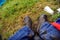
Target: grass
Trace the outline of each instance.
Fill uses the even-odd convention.
[[[60,15],[60,14],[57,14],[57,13],[53,15],[53,16],[44,11],[43,10],[44,7],[48,5],[49,6],[50,6],[55,12],[58,7],[58,5],[56,1],[57,0],[53,1],[55,0],[17,0],[19,1],[15,0],[7,0],[5,4],[1,7],[0,8],[0,20],[1,18],[0,22],[1,20],[0,25],[0,29],[1,31],[0,32],[3,36],[3,38],[7,38],[13,34],[19,29],[23,26],[23,18],[27,15],[31,17],[34,23],[37,19],[37,17],[38,17],[42,14],[47,14],[49,16],[47,17],[51,19],[48,20],[53,21],[55,21]],[[2,31],[3,31],[3,32],[2,33]]]

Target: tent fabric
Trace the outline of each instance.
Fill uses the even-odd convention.
[[[7,0],[0,0],[0,6],[2,6],[5,2]]]

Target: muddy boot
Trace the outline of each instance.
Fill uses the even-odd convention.
[[[27,15],[24,19],[24,21],[25,25],[32,29],[32,21],[30,17],[28,16]]]
[[[38,23],[37,32],[38,32],[40,27],[44,22],[49,21],[47,19],[47,15],[44,14],[42,15],[38,18]]]
[[[27,15],[24,19],[24,21],[25,25],[31,29],[32,31],[32,21],[30,17],[28,16]],[[32,40],[33,39],[32,34],[29,34],[29,38],[31,39],[28,40]]]

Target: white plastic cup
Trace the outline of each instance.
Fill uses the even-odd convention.
[[[60,13],[60,8],[57,9],[58,13]]]
[[[44,11],[45,11],[51,14],[54,14],[54,11],[48,6],[47,5],[44,9]]]

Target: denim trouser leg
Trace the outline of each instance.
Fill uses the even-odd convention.
[[[32,30],[27,26],[24,26],[22,29],[18,30],[15,34],[11,36],[8,40],[29,40],[28,35],[29,37],[29,34],[33,36],[34,34]]]
[[[47,22],[44,22],[41,26],[39,30],[39,36],[44,40],[60,40],[60,31],[59,31],[55,28],[54,27],[54,26]]]
[[[55,28],[54,27],[54,26],[47,22],[46,22],[42,24],[40,29],[39,32],[40,40],[60,40],[60,31],[59,31]],[[27,26],[24,26],[23,28],[19,30],[12,36],[7,40],[29,40],[28,36],[29,36],[30,33],[33,37],[34,34],[32,30]]]

